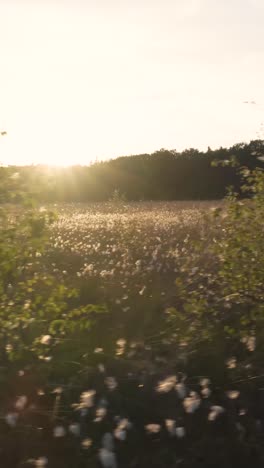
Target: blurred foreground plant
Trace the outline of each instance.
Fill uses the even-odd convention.
[[[206,243],[203,234],[192,246],[192,254],[182,259],[182,265],[176,281],[176,304],[167,310],[167,320],[172,326],[174,337],[180,342],[184,341],[187,349],[198,354],[202,349],[205,354],[205,360],[211,361],[213,369],[217,370],[217,361],[212,359],[212,355],[222,357],[222,365],[230,354],[237,354],[248,360],[250,353],[257,348],[253,359],[260,364],[262,357],[261,350],[264,343],[263,325],[264,321],[264,229],[263,225],[264,213],[264,173],[262,169],[251,171],[243,167],[240,171],[244,183],[241,190],[247,198],[242,199],[230,190],[226,206],[222,208],[217,208],[214,212],[206,215],[207,223],[215,223],[214,228],[215,235],[210,243]],[[257,365],[256,372],[262,369]],[[249,354],[245,354],[245,349]]]
[[[40,361],[60,366],[62,362],[55,361],[57,354],[63,361],[63,353],[57,353],[62,349],[67,350],[67,343],[79,339],[81,334],[85,334],[94,322],[97,314],[106,312],[104,307],[88,305],[80,306],[77,300],[79,293],[48,272],[47,268],[42,261],[42,257],[49,243],[49,228],[56,218],[55,214],[43,207],[36,208],[29,197],[18,197],[22,204],[5,204],[0,207],[0,352],[2,365],[1,372],[6,372],[10,363],[16,361],[21,365],[30,365],[33,361],[40,365]],[[16,200],[17,193],[14,184],[16,179],[12,176],[4,182],[7,188],[9,183],[10,200]],[[75,349],[72,357],[81,356],[83,352],[83,348]]]

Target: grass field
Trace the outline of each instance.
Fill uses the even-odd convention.
[[[13,269],[15,288],[7,282],[10,274],[7,269],[2,305],[5,345],[2,352],[9,357],[12,367],[2,367],[3,378],[9,383],[2,390],[3,413],[0,427],[4,464],[9,468],[24,466],[64,468],[133,468],[150,467],[187,468],[233,466],[250,467],[255,459],[263,461],[263,353],[260,346],[263,341],[262,223],[260,215],[263,205],[237,201],[234,205],[223,202],[162,202],[78,204],[66,204],[37,208],[37,218],[27,218],[29,232],[20,222],[24,210],[10,209],[10,220],[18,230],[8,251],[8,241],[2,244],[3,259],[8,257]],[[50,208],[57,211],[57,218],[43,234],[48,243],[42,251],[36,238],[41,221],[38,217],[48,213]],[[38,231],[26,241],[32,227]],[[68,288],[74,288],[76,293],[67,295]],[[9,240],[11,232],[3,230]],[[25,241],[25,248],[16,239]],[[16,263],[21,257],[21,267]]]
[[[57,207],[58,220],[52,230],[50,257],[54,272],[66,278],[81,290],[81,299],[85,302],[106,303],[111,313],[117,336],[123,330],[126,334],[140,336],[146,329],[150,335],[152,330],[160,325],[154,319],[155,315],[173,303],[175,281],[186,259],[192,255],[192,242],[200,238],[208,238],[208,243],[217,234],[214,230],[213,225],[209,225],[205,216],[222,204],[218,202],[177,202],[113,203],[61,205]],[[199,262],[203,263],[203,251]]]

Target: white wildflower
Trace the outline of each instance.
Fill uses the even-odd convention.
[[[17,423],[18,415],[17,413],[9,413],[5,416],[5,420],[7,424],[11,427],[15,427]]]
[[[69,429],[68,427],[70,433],[77,437],[80,436],[80,424],[78,423],[73,423],[69,425]]]
[[[175,420],[167,419],[166,418],[165,423],[166,427],[168,431],[170,434],[170,435],[174,436],[175,434],[175,426],[176,422]]]
[[[91,408],[94,404],[94,397],[96,393],[96,391],[94,390],[84,391],[80,396],[80,401],[79,408]]]
[[[209,398],[211,394],[211,389],[207,387],[203,387],[201,391],[202,396],[205,398]]]
[[[210,384],[211,383],[209,379],[207,378],[202,378],[200,381],[200,386],[203,387],[208,387]]]
[[[159,393],[166,393],[170,391],[175,387],[177,380],[176,376],[172,375],[173,376],[169,376],[163,380],[158,382],[158,383],[156,387],[156,391]]]
[[[227,398],[233,399],[237,399],[239,397],[240,393],[239,391],[235,390],[229,390],[231,391],[227,391],[226,394],[229,397]]]
[[[9,343],[7,345],[6,343],[5,349],[7,353],[9,353],[13,351],[13,345]]]
[[[104,468],[117,468],[117,462],[115,453],[104,448],[101,448],[99,452],[99,459],[103,467]]]
[[[39,357],[39,359],[44,361],[49,362],[52,360],[52,356],[49,356],[39,355],[38,359]]]
[[[108,389],[112,391],[116,389],[118,385],[116,380],[115,377],[108,377],[105,379],[105,383],[108,388]]]
[[[223,407],[215,405],[210,408],[210,413],[209,411],[208,419],[209,421],[213,421],[221,414],[226,410]]]
[[[228,369],[232,369],[236,368],[237,364],[237,360],[236,357],[232,357],[230,358],[226,361],[226,365]]]
[[[61,387],[56,387],[51,393],[59,395],[63,393],[63,388]]]
[[[27,405],[28,400],[27,396],[23,395],[18,397],[15,404],[15,408],[19,411],[20,411],[24,410],[26,405]]]
[[[152,424],[149,424],[145,425],[145,430],[146,428],[147,433],[151,434],[155,434],[159,433],[161,428],[160,424],[150,423]]]
[[[191,392],[190,396],[185,398],[183,402],[183,405],[187,413],[192,413],[196,411],[199,407],[201,402],[201,400],[199,396],[196,392]]]
[[[122,441],[126,440],[127,432],[127,430],[131,429],[132,425],[130,421],[126,418],[122,418],[124,419],[118,419],[118,423],[117,427],[114,432],[115,437],[120,440]]]
[[[92,440],[90,438],[86,438],[84,439],[83,439],[81,444],[83,449],[88,449],[90,448],[92,444]]]
[[[114,431],[114,434],[116,438],[117,439],[121,441],[125,441],[126,440],[126,436],[127,436],[126,430],[122,429],[121,430],[118,426]]]
[[[35,467],[38,468],[45,468],[47,466],[48,462],[48,461],[47,457],[40,457],[34,461],[35,463]]]
[[[123,347],[126,345],[126,340],[123,338],[119,338],[121,339],[118,339],[116,343],[118,345],[116,346]]]
[[[122,338],[118,340],[117,339],[116,345],[117,343],[117,347],[116,354],[118,356],[123,355],[125,351],[126,341],[126,340]]]
[[[100,373],[104,373],[105,371],[105,366],[101,363],[99,364],[98,365],[98,369]]]
[[[28,310],[30,308],[31,304],[31,300],[26,300],[23,307],[25,309],[23,310]]]
[[[185,436],[186,432],[184,427],[176,427],[175,431],[177,438],[183,438]]]
[[[51,337],[52,339],[51,335],[43,335],[40,339],[40,343],[44,345],[49,345],[51,341]]]
[[[96,410],[96,415],[95,422],[101,422],[106,415],[107,413],[107,409],[105,407],[101,407]]]
[[[255,351],[256,345],[256,340],[255,336],[245,336],[247,337],[243,337],[241,341],[246,345],[247,349],[251,352]]]
[[[62,426],[55,426],[53,432],[53,436],[57,438],[60,438],[65,436],[66,432],[64,427]]]
[[[187,390],[185,384],[183,383],[179,383],[175,385],[175,388],[177,392],[178,396],[180,399],[184,399],[185,398],[187,394]]]

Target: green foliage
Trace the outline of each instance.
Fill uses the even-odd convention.
[[[223,361],[228,358],[228,353],[241,353],[241,340],[245,342],[250,338],[257,341],[259,351],[264,343],[263,331],[264,317],[264,244],[263,226],[264,212],[264,172],[260,169],[250,171],[243,167],[240,171],[244,183],[242,187],[243,192],[251,195],[250,199],[239,200],[237,194],[229,193],[225,208],[215,210],[213,217],[209,216],[210,221],[214,228],[214,237],[210,243],[202,235],[192,246],[192,252],[182,261],[181,272],[176,282],[177,305],[168,311],[167,320],[172,324],[177,327],[180,340],[185,339],[190,344],[190,348],[198,352],[203,343],[213,344],[216,352],[218,352],[217,343],[221,343],[221,349]]]
[[[29,202],[22,205],[3,205],[0,211],[0,353],[2,362],[6,365],[12,361],[27,365],[38,360],[45,363],[51,361],[52,365],[60,365],[56,360],[56,354],[59,347],[64,347],[68,340],[77,339],[78,334],[90,329],[98,313],[105,313],[105,308],[101,306],[79,305],[77,290],[68,287],[65,282],[60,281],[48,271],[42,259],[49,244],[49,228],[56,218],[54,213],[43,208],[28,208]],[[14,190],[12,176],[10,180],[10,190]],[[84,349],[78,349],[78,356],[82,355]]]

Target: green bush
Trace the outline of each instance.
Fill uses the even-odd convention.
[[[239,199],[237,195],[230,192],[228,196],[225,207],[216,209],[213,214],[206,215],[206,223],[213,225],[213,235],[211,240],[208,244],[208,237],[203,235],[193,244],[188,258],[183,258],[180,272],[176,280],[176,293],[177,303],[167,311],[167,320],[172,327],[178,343],[186,341],[185,353],[189,349],[190,355],[204,353],[204,359],[212,363],[211,372],[217,372],[217,363],[221,361],[220,366],[224,366],[227,359],[234,354],[246,360],[253,360],[256,364],[255,373],[260,371],[259,360],[264,343],[263,325],[264,321],[264,234],[263,230],[264,208],[264,172],[260,168],[253,171],[242,168],[241,173],[244,180],[243,190],[249,197],[243,200]],[[256,349],[256,353],[249,353]]]
[[[28,198],[27,203],[3,205],[0,211],[0,352],[2,363],[1,372],[6,372],[11,362],[28,366],[33,363],[40,367],[41,363],[45,364],[49,363],[49,367],[61,367],[70,349],[72,360],[81,358],[85,350],[81,346],[72,348],[71,341],[81,343],[81,337],[83,333],[87,343],[87,332],[95,321],[98,314],[105,313],[105,306],[81,305],[78,298],[78,291],[69,287],[65,282],[50,273],[42,260],[49,243],[49,228],[55,219],[55,214],[43,208],[31,207]],[[10,189],[15,196],[12,176],[10,182]]]

